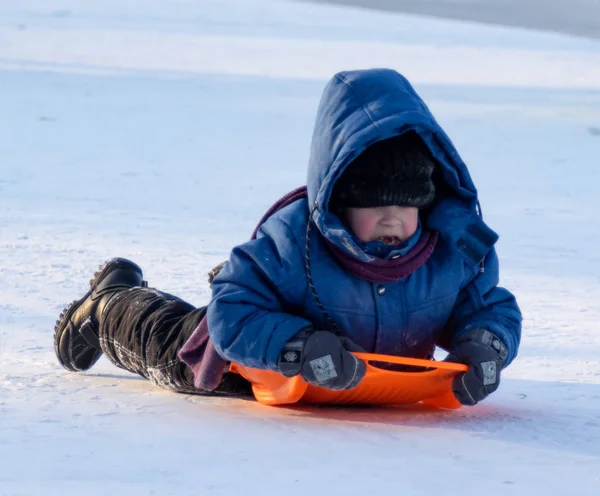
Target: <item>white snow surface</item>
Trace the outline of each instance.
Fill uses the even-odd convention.
[[[0,4],[0,495],[211,494],[290,495],[325,494],[362,495],[600,494],[600,231],[600,43],[557,35],[337,7],[264,0],[191,1],[177,0],[21,0]],[[210,299],[206,273],[249,235],[267,206],[289,190],[304,183],[314,116],[323,85],[339,69],[395,67],[411,79],[463,156],[480,191],[484,217],[500,235],[501,283],[516,293],[525,318],[520,356],[505,372],[500,390],[478,406],[452,411],[387,408],[265,407],[251,401],[172,394],[103,360],[87,373],[73,375],[57,365],[52,344],[53,323],[65,304],[82,295],[97,265],[113,256],[129,257],[141,265],[150,284],[201,306]]]

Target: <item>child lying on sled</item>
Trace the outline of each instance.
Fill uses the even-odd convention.
[[[62,313],[55,328],[55,348],[60,364],[72,371],[88,370],[103,353],[116,365],[146,377],[159,386],[186,393],[247,394],[249,385],[239,376],[226,371],[228,362],[300,376],[313,385],[339,390],[354,388],[364,377],[366,365],[352,354],[352,350],[419,358],[432,358],[436,345],[450,352],[448,359],[470,365],[469,371],[454,378],[453,392],[462,405],[476,404],[498,388],[501,370],[517,356],[522,318],[513,294],[497,286],[500,272],[494,246],[498,236],[482,221],[476,188],[461,157],[406,78],[389,69],[340,72],[327,84],[318,109],[308,169],[307,188],[286,197],[265,216],[252,240],[234,248],[229,258],[212,282],[213,297],[207,307],[196,308],[172,295],[147,287],[139,266],[125,259],[113,259],[93,277],[89,292]]]

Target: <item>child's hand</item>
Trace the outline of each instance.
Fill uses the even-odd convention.
[[[318,386],[335,390],[346,390],[356,387],[363,378],[366,372],[366,364],[347,351],[341,339],[330,331],[321,331],[307,330],[300,333],[287,343],[279,358],[279,367],[282,374],[288,377],[294,376],[299,373],[306,382]],[[349,340],[343,338],[347,348],[354,349],[355,345],[348,345]]]
[[[453,382],[453,392],[457,399],[464,405],[474,405],[485,398],[499,387],[500,373],[507,357],[507,349],[500,339],[490,331],[478,328],[470,331],[460,337],[445,360],[469,365],[469,371],[456,377]]]

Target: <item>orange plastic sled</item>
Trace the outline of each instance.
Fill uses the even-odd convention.
[[[305,382],[299,375],[288,379],[280,373],[247,367],[232,363],[229,370],[239,374],[252,383],[253,392],[258,402],[267,405],[278,405],[298,403],[327,404],[402,405],[407,405],[422,402],[426,404],[442,408],[455,409],[461,406],[452,393],[452,380],[457,374],[468,371],[468,366],[456,363],[375,354],[355,353],[357,357],[367,362],[366,376],[356,388],[346,391],[335,391],[311,385]],[[375,361],[380,364],[391,364],[418,367],[420,371],[395,371],[372,365]]]

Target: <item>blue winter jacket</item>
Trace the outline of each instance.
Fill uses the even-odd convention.
[[[322,304],[341,332],[369,352],[425,358],[432,355],[436,345],[448,349],[460,334],[471,328],[482,327],[492,331],[502,339],[508,350],[507,365],[514,359],[519,345],[522,318],[513,294],[497,286],[499,276],[498,261],[494,248],[497,236],[483,221],[478,212],[477,192],[466,167],[450,140],[407,80],[397,72],[385,69],[339,72],[326,86],[318,109],[307,176],[308,199],[297,201],[272,215],[259,229],[257,238],[234,248],[228,262],[213,283],[213,296],[207,311],[210,336],[217,351],[224,358],[247,366],[276,370],[279,355],[286,342],[303,328],[331,329],[308,284],[306,264],[306,233],[310,210],[313,223],[309,237],[312,274],[316,292]],[[374,260],[354,240],[337,216],[328,211],[328,200],[334,184],[347,165],[372,143],[415,130],[428,146],[441,168],[444,185],[438,185],[436,201],[424,221],[424,228],[440,232],[436,248],[426,263],[409,276],[394,283],[374,284],[353,275],[342,267],[332,257],[323,237],[365,263]]]

